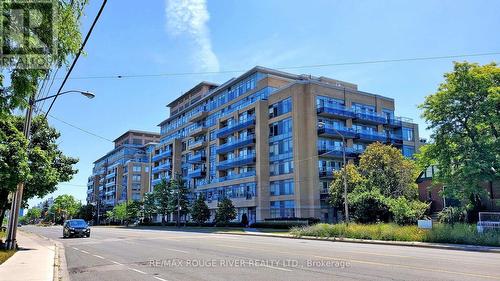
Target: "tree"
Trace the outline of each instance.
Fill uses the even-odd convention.
[[[196,223],[200,225],[207,221],[210,217],[210,211],[207,204],[206,204],[204,195],[200,194],[197,199],[193,202],[193,206],[191,208],[191,217]]]
[[[162,182],[154,186],[154,189],[153,194],[158,213],[162,215],[162,226],[166,225],[165,224],[165,219],[166,215],[170,212],[170,203],[171,193],[170,184],[166,180],[162,180]]]
[[[43,56],[47,59],[47,68],[27,67],[22,63],[23,55],[12,55],[12,59],[0,59],[0,65],[2,69],[0,73],[0,115],[2,119],[15,109],[26,107],[28,98],[34,94],[40,87],[39,83],[48,77],[51,69],[56,69],[69,64],[70,57],[75,55],[78,51],[82,41],[79,22],[88,0],[55,0],[54,4],[57,12],[53,13],[51,8],[45,9],[41,8],[36,11],[40,14],[30,13],[31,18],[37,14],[40,25],[25,25],[18,28],[17,32],[3,34],[8,37],[3,39],[7,42],[2,47],[5,54],[33,54],[36,49],[40,48],[40,44],[52,42],[54,34],[57,39],[52,49]],[[6,16],[8,12],[2,12],[0,16],[0,21],[5,24],[9,21]],[[5,11],[9,9],[10,5],[15,5],[4,0],[2,4]],[[5,80],[10,81],[10,85],[4,85]],[[3,79],[6,73],[9,79]]]
[[[42,215],[41,209],[37,208],[33,208],[29,209],[25,216],[25,217],[27,221],[25,222],[32,223],[36,223],[37,220],[41,218],[41,213]]]
[[[421,149],[421,153],[417,156],[422,168],[432,165],[438,167],[433,179],[434,182],[444,184],[446,188],[443,193],[448,198],[458,199],[469,210],[481,203],[480,199],[486,192],[480,185],[485,182],[499,181],[500,177],[500,68],[494,63],[481,66],[474,63],[456,62],[452,72],[444,74],[444,82],[440,84],[436,92],[426,97],[424,103],[419,106],[423,111],[422,116],[428,124],[428,129],[432,130],[431,142]]]
[[[77,216],[79,216],[77,217],[83,219],[86,221],[90,221],[93,219],[94,211],[94,206],[91,204],[88,204],[80,206]]]
[[[150,221],[152,220],[152,216],[157,212],[157,209],[155,200],[154,193],[146,193],[144,194],[143,203],[143,209],[145,220],[146,218],[149,222]]]
[[[127,219],[127,207],[126,203],[120,203],[116,205],[115,205],[112,211],[113,214],[112,217],[118,220],[120,220],[121,223],[123,223],[123,221]]]
[[[236,210],[231,200],[231,199],[225,197],[220,201],[219,201],[217,205],[216,216],[216,223],[219,225],[226,225],[231,221],[235,219],[237,214]]]
[[[344,169],[348,170],[347,171],[347,188],[348,196],[355,188],[360,189],[365,188],[366,181],[364,177],[362,177],[357,168],[354,164],[348,163],[345,168],[343,168],[339,171],[335,171],[333,175],[333,179],[329,187],[329,201],[330,205],[344,211],[343,207],[344,203]]]
[[[139,201],[128,201],[127,205],[126,206],[126,223],[128,227],[128,225],[130,221],[134,221],[138,219],[142,210],[141,205],[142,207],[142,203]]]
[[[401,196],[410,199],[416,199],[418,191],[417,185],[415,181],[419,171],[416,166],[413,160],[407,159],[403,156],[400,150],[394,147],[382,144],[377,142],[369,145],[361,156],[359,166],[359,171],[366,180],[365,185],[368,190],[379,189],[382,195],[395,198]]]
[[[171,212],[175,212],[177,219],[177,223],[179,226],[180,217],[185,216],[189,213],[189,201],[188,194],[189,192],[183,180],[179,178],[175,179],[176,178],[172,179],[170,184],[171,194],[169,202],[169,208]],[[180,213],[180,216],[176,215]],[[180,211],[177,210],[180,208]]]
[[[113,220],[115,215],[113,211],[111,210],[107,210],[109,211],[106,211],[105,215],[108,221],[108,224]]]
[[[63,194],[65,195],[61,195],[57,196],[54,200],[54,204],[51,207],[55,216],[60,218],[63,221],[71,218],[77,214],[81,206],[81,202],[80,204],[72,195]]]
[[[55,191],[59,182],[69,181],[78,171],[72,167],[78,162],[78,159],[69,157],[63,154],[59,149],[57,144],[60,133],[54,128],[50,127],[45,119],[41,116],[34,118],[31,130],[32,137],[29,146],[21,133],[24,121],[23,117],[11,116],[0,120],[0,165],[0,198],[0,222],[6,209],[10,208],[8,196],[11,192],[15,191],[19,181],[24,181],[25,185],[23,195],[23,201],[25,205],[27,200],[34,197],[42,197]]]

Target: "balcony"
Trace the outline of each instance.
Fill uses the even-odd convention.
[[[208,116],[208,112],[206,111],[197,111],[199,112],[192,114],[188,121],[189,122],[196,122],[200,121]]]
[[[219,146],[216,151],[217,154],[221,154],[229,152],[234,150],[237,148],[250,145],[255,143],[255,135],[249,135],[247,136],[241,137],[238,139],[234,141],[229,142]]]
[[[164,180],[168,181],[170,180],[170,176],[166,176],[162,178],[161,177],[156,179],[153,179],[151,182],[151,184],[153,187],[161,183],[163,179]]]
[[[203,126],[197,126],[188,132],[188,136],[190,137],[194,137],[202,135],[207,133],[207,127]]]
[[[318,147],[318,156],[321,157],[342,158],[343,158],[343,150],[341,146],[321,146],[323,147]],[[352,147],[346,147],[345,153],[347,158],[354,158],[356,157],[364,151],[362,150],[356,149]]]
[[[333,178],[333,174],[335,170],[331,167],[319,167],[319,177],[325,179],[331,179]]]
[[[114,206],[115,202],[115,200],[113,199],[106,199],[108,200],[104,200],[103,203],[108,206]]]
[[[201,178],[205,176],[206,172],[204,168],[199,168],[195,169],[192,169],[188,170],[188,172],[187,176],[190,178]]]
[[[171,168],[171,162],[166,162],[164,163],[152,168],[152,172],[154,173],[158,173],[163,171],[170,170]]]
[[[327,104],[329,105],[324,105],[317,108],[317,114],[321,116],[327,117],[331,117],[345,119],[355,118],[356,116],[355,112],[341,104]]]
[[[387,118],[385,115],[381,115],[376,113],[360,112],[356,112],[356,120],[363,123],[377,125],[386,124],[387,122]]]
[[[255,121],[255,116],[252,116],[247,118],[247,120],[241,121],[235,124],[230,125],[222,128],[217,131],[216,133],[216,137],[219,138],[225,137],[234,132],[236,132],[246,128],[252,127],[255,125],[256,119]]]
[[[115,181],[113,181],[106,183],[106,185],[104,186],[108,187],[115,186]]]
[[[200,140],[192,142],[188,145],[188,149],[190,150],[194,150],[202,148],[206,146],[207,142],[205,140],[201,139]]]
[[[87,192],[87,194],[91,194],[95,191],[92,189],[88,189]]]
[[[111,178],[116,176],[116,174],[117,173],[113,172],[108,174],[104,177],[107,179]]]
[[[172,156],[172,152],[169,148],[168,150],[160,151],[160,153],[156,155],[155,154],[152,158],[152,161],[158,161],[162,159],[167,157],[171,157]]]
[[[106,192],[105,193],[106,196],[114,195],[116,191],[117,190],[112,189],[114,190],[110,190]]]
[[[206,158],[205,153],[197,153],[192,155],[187,159],[187,161],[188,163],[193,164],[202,163],[206,161]]]
[[[341,126],[337,126],[335,127],[331,125],[326,125],[318,127],[317,132],[318,130],[318,135],[326,137],[335,138],[341,138],[340,134],[339,133],[347,139],[352,139],[357,137],[356,131],[354,129]]]
[[[391,133],[389,139],[391,144],[396,145],[403,145],[403,139],[401,134],[395,134]]]
[[[254,171],[251,171],[242,173],[236,174],[234,174],[223,177],[216,178],[215,182],[223,182],[231,180],[239,179],[244,178],[256,176],[256,172]]]
[[[380,132],[364,131],[362,130],[358,132],[358,138],[360,141],[369,142],[379,142],[383,143],[387,142],[387,134],[384,132]]]
[[[217,166],[217,170],[224,170],[229,169],[235,167],[244,166],[253,163],[255,163],[256,159],[256,157],[255,152],[251,154],[237,157],[219,162]]]

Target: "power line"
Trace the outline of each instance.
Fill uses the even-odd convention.
[[[293,66],[274,67],[274,69],[281,70],[286,70],[327,67],[336,66],[361,65],[368,64],[391,63],[397,62],[418,61],[434,60],[458,58],[473,57],[496,55],[500,55],[500,52],[490,52],[486,53],[480,53],[466,54],[450,55],[438,56],[418,57],[374,60],[356,61],[322,64],[316,64]],[[161,73],[129,74],[106,75],[96,76],[83,76],[68,78],[73,80],[82,79],[114,79],[137,78],[173,77],[178,76],[208,75],[214,74],[243,73],[249,69],[244,70],[229,70],[215,71],[193,72],[183,72]],[[59,80],[63,78],[55,78]]]
[[[84,40],[80,48],[67,73],[63,81],[58,90],[56,95],[52,101],[47,111],[46,110],[45,118],[46,118],[57,98],[60,94],[73,69],[81,54],[94,28],[97,22],[100,17],[105,6],[108,0],[104,0],[89,30],[86,35]]]
[[[54,116],[50,114],[48,114],[48,116],[56,120],[74,128],[88,134],[104,140],[114,143],[114,141],[87,130],[72,124]],[[42,109],[41,111],[43,112]]]

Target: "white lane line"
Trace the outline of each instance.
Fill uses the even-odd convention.
[[[97,255],[94,254],[93,256],[101,259],[106,259],[104,257]]]
[[[132,270],[139,273],[144,274],[148,274],[144,272],[137,269],[128,267],[127,269]]]
[[[174,249],[168,248],[165,249],[167,250],[174,251],[188,254],[189,252],[181,250]]]
[[[124,265],[120,263],[115,261],[110,260],[110,262],[111,262],[118,265]]]
[[[80,250],[78,248],[74,247],[72,248],[75,250]]]
[[[82,252],[86,254],[91,254],[88,252],[83,250],[79,250]]]
[[[152,276],[156,279],[162,281],[169,281],[167,280],[156,276]]]

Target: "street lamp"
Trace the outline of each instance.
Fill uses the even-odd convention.
[[[334,127],[336,126],[332,126],[332,129],[340,136],[342,140],[343,166],[343,173],[344,193],[344,201],[345,215],[346,223],[349,223],[348,201],[347,194],[347,179],[346,158],[346,146],[345,137]],[[319,122],[318,125],[319,127],[323,127],[326,125],[322,122]],[[323,154],[322,155],[323,155],[327,153],[327,152]]]
[[[17,227],[19,217],[19,213],[22,202],[22,199],[24,187],[24,182],[17,183],[17,188],[12,198],[11,210],[11,214],[9,218],[7,233],[7,237],[5,243],[5,249],[14,249],[16,245],[16,241]],[[71,93],[79,93],[83,95],[88,98],[93,98],[96,96],[94,94],[88,91],[70,90],[53,95],[38,99],[36,99],[36,94],[34,91],[31,96],[28,103],[23,131],[25,138],[30,142],[30,133],[33,110],[35,104],[41,101],[56,97],[57,95],[61,95]]]

